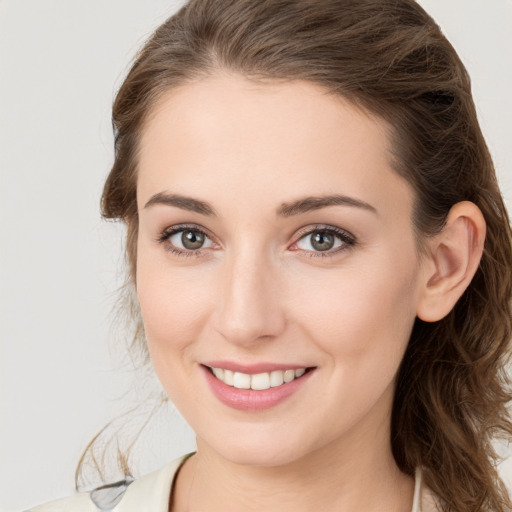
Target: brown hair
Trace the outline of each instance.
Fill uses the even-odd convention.
[[[395,169],[416,191],[414,222],[420,240],[441,230],[451,206],[463,200],[473,201],[482,211],[487,223],[487,238],[481,265],[468,289],[447,318],[435,323],[416,322],[398,377],[392,416],[392,449],[400,470],[412,475],[416,466],[424,467],[426,482],[439,497],[443,511],[510,511],[511,502],[496,470],[497,456],[491,443],[495,437],[512,437],[512,424],[506,406],[510,398],[510,384],[505,369],[510,354],[512,277],[511,232],[507,213],[497,185],[491,158],[478,124],[468,74],[455,51],[432,19],[412,0],[192,0],[158,28],[139,53],[117,95],[113,109],[115,140],[115,162],[106,182],[102,199],[103,217],[124,220],[128,226],[127,251],[132,280],[135,274],[137,223],[136,190],[138,142],[146,118],[166,91],[223,69],[256,80],[307,80],[348,99],[355,105],[384,119],[391,126]]]

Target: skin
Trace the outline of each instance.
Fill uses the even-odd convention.
[[[413,189],[392,170],[386,122],[371,117],[341,98],[330,96],[313,84],[299,82],[255,84],[240,76],[220,74],[170,91],[153,110],[142,133],[137,188],[139,223],[136,283],[150,355],[164,389],[197,434],[198,451],[180,470],[171,504],[174,510],[238,510],[409,511],[412,503],[413,479],[399,471],[391,454],[389,424],[396,374],[417,316],[443,317],[466,286],[484,240],[477,213],[470,205],[455,213],[448,225],[467,249],[470,233],[480,228],[474,238],[474,257],[464,259],[442,238],[431,243],[431,255],[420,257],[412,225]],[[239,411],[222,404],[210,391],[200,365],[212,360],[227,360],[245,364],[271,362],[316,368],[305,384],[292,397],[266,411]],[[337,204],[285,216],[278,214],[284,205],[308,197],[324,197],[338,194],[370,205]],[[204,248],[173,253],[181,236],[165,237],[166,229],[183,224],[208,234]],[[323,252],[314,250],[308,233],[319,227],[335,227],[350,233],[353,244],[336,239],[339,247]],[[183,196],[207,202],[214,215],[160,202],[162,194]]]

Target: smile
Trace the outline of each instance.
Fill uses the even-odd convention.
[[[263,364],[241,367],[241,365],[220,362],[216,364],[200,364],[207,383],[214,396],[224,404],[232,408],[244,411],[259,411],[273,408],[302,389],[315,373],[316,367],[301,367],[287,368],[283,365]],[[226,368],[222,366],[229,366],[232,368]],[[279,365],[282,368],[274,368]]]
[[[266,390],[270,388],[278,387],[293,381],[306,373],[306,368],[279,370],[254,374],[250,374],[232,371],[227,369],[211,367],[210,369],[216,378],[229,386],[239,389]]]

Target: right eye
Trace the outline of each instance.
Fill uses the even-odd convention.
[[[170,236],[168,239],[174,246],[181,249],[192,250],[197,250],[203,248],[209,247],[212,243],[210,239],[202,232],[195,230],[186,229],[188,230],[179,231]]]
[[[213,241],[207,236],[205,232],[197,228],[189,227],[178,227],[167,229],[159,238],[159,242],[168,244],[171,251],[178,254],[187,255],[191,253],[197,253],[204,249],[209,248],[213,246]]]

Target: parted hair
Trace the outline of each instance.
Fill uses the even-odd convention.
[[[487,224],[487,235],[481,265],[470,285],[449,315],[435,323],[416,321],[397,379],[391,422],[391,443],[395,459],[402,472],[412,475],[416,466],[423,466],[426,483],[437,494],[443,512],[510,511],[512,504],[497,472],[498,457],[492,445],[495,438],[512,438],[512,422],[506,405],[512,397],[506,367],[510,357],[511,326],[512,260],[510,225],[489,152],[477,119],[468,73],[456,52],[431,17],[414,0],[191,0],[157,29],[138,54],[115,98],[112,117],[115,136],[115,160],[102,195],[102,215],[109,219],[120,219],[127,224],[127,256],[132,284],[136,270],[138,220],[136,198],[138,147],[143,126],[161,98],[174,88],[225,70],[257,81],[308,81],[348,100],[358,108],[387,122],[390,132],[394,170],[411,185],[415,193],[414,224],[419,244],[441,231],[452,206],[461,201],[472,201],[481,209]],[[140,347],[146,346],[140,324],[135,337]]]

